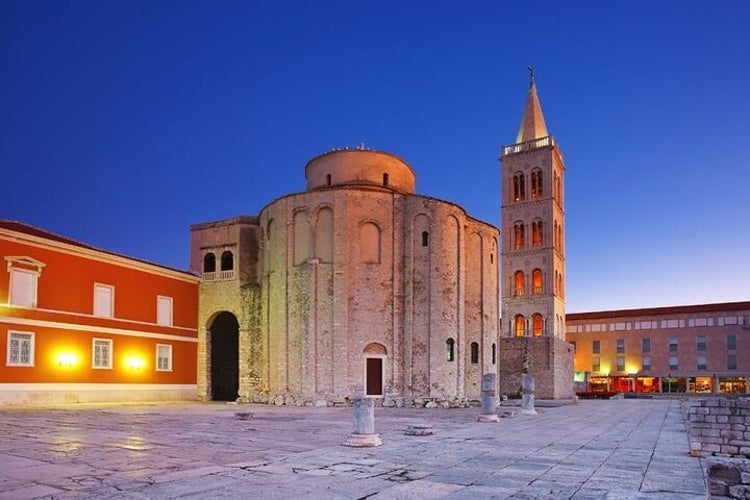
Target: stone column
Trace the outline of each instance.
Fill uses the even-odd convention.
[[[522,405],[521,414],[530,415],[536,415],[535,406],[535,385],[534,378],[527,373],[523,373],[521,377],[522,385]]]
[[[378,433],[375,433],[374,420],[374,399],[360,396],[355,399],[353,403],[354,429],[352,433],[343,444],[344,446],[357,447],[373,447],[383,445]]]
[[[481,397],[481,412],[478,418],[478,422],[498,422],[499,420],[497,413],[496,382],[496,373],[486,373],[482,376]]]

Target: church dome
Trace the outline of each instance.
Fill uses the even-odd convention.
[[[343,186],[376,187],[397,192],[408,194],[414,193],[416,180],[415,175],[410,166],[399,157],[390,153],[361,148],[335,150],[319,155],[308,162],[305,168],[308,190],[312,190]]]

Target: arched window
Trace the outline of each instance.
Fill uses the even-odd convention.
[[[422,244],[423,247],[427,247],[429,243],[429,234],[427,231],[423,231],[421,234]]]
[[[514,249],[523,249],[525,245],[525,227],[523,222],[515,222],[514,226],[513,245]]]
[[[332,263],[334,251],[333,249],[333,226],[334,222],[333,215],[333,211],[327,207],[323,207],[318,212],[314,231],[315,239],[314,243],[315,252],[314,256],[322,263]]]
[[[446,360],[450,362],[454,361],[455,359],[455,341],[451,338],[450,338],[446,340]]]
[[[532,331],[534,336],[542,336],[543,330],[543,317],[537,313],[532,316]]]
[[[495,343],[493,343],[492,346],[492,364],[494,365],[496,364],[497,356],[497,348]]]
[[[532,294],[538,295],[543,293],[543,277],[541,269],[534,269],[532,272]]]
[[[525,178],[523,172],[517,172],[513,178],[513,197],[514,201],[525,201]]]
[[[216,271],[216,258],[213,253],[209,252],[204,256],[203,265],[203,273],[212,273]]]
[[[531,172],[531,199],[543,197],[542,176],[542,171],[538,169]]]
[[[224,251],[221,256],[221,264],[220,271],[226,271],[233,270],[234,267],[233,262],[233,255],[231,251]]]
[[[476,365],[479,361],[479,346],[477,342],[472,342],[470,346],[471,359],[471,363]]]
[[[525,276],[523,271],[520,270],[515,272],[514,277],[514,296],[521,296],[525,295]]]
[[[524,337],[525,335],[525,319],[523,315],[517,315],[515,318],[515,333],[516,337]]]
[[[543,246],[543,221],[540,220],[532,222],[532,247],[539,247]]]

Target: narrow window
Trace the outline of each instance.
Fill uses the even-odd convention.
[[[525,225],[521,222],[516,222],[514,226],[514,234],[513,241],[514,249],[523,249],[525,246]]]
[[[678,370],[678,356],[669,356],[669,369],[672,370]]]
[[[427,231],[423,231],[421,234],[422,245],[423,247],[427,247],[429,243],[429,234]]]
[[[30,332],[20,332],[8,331],[7,355],[6,366],[17,366],[34,367],[34,333]]]
[[[9,304],[25,307],[35,307],[36,303],[37,273],[30,271],[18,269],[10,269],[10,283]]]
[[[172,371],[172,346],[165,344],[157,344],[156,349],[156,355],[157,359],[156,370],[159,371]]]
[[[539,247],[543,246],[543,221],[532,222],[532,247]]]
[[[94,316],[110,318],[114,316],[114,305],[113,301],[114,297],[114,287],[109,285],[99,284],[94,284]]]
[[[221,256],[221,266],[220,270],[225,271],[234,270],[233,259],[233,255],[231,251],[224,251]]]
[[[524,337],[526,332],[525,331],[525,319],[523,315],[517,315],[515,318],[515,333],[516,337]]]
[[[476,365],[479,361],[479,346],[477,342],[472,342],[470,346],[471,358],[471,363]]]
[[[592,358],[592,372],[600,372],[601,365],[600,364],[600,359],[599,357],[596,357]]]
[[[103,339],[93,338],[92,368],[97,369],[112,369],[112,353],[113,341],[110,339]]]
[[[706,336],[704,335],[698,335],[697,338],[697,350],[700,351],[706,351]]]
[[[678,341],[677,337],[670,337],[669,340],[669,351],[672,352],[677,352],[678,350]]]
[[[598,340],[593,340],[592,347],[592,353],[595,354],[600,354],[600,341]]]
[[[332,178],[331,174],[327,174],[326,177],[326,185],[330,187],[332,183]]]
[[[645,371],[650,371],[651,369],[651,360],[650,356],[643,356],[642,359],[642,370]]]
[[[383,173],[383,184],[384,186],[388,186],[389,184],[389,174],[387,173]]]
[[[454,361],[455,357],[455,341],[451,338],[449,338],[446,342],[446,359],[449,363],[450,362]]]
[[[514,175],[513,182],[513,197],[515,201],[525,201],[525,185],[524,174],[521,172],[519,172]]]
[[[650,352],[650,338],[643,338],[642,341],[642,352],[646,353]]]
[[[515,272],[514,279],[514,296],[521,296],[525,295],[525,277],[524,272],[520,270]]]
[[[736,354],[728,354],[727,357],[727,369],[730,370],[736,370],[737,368],[737,358]]]
[[[618,339],[616,340],[616,344],[617,354],[621,354],[625,353],[625,340],[623,339]]]
[[[707,359],[707,358],[705,354],[699,354],[697,357],[697,369],[700,370],[706,370],[707,366],[706,367]]]
[[[616,362],[616,371],[621,372],[625,371],[625,358],[622,356],[618,356]]]
[[[532,272],[532,294],[538,295],[543,293],[543,288],[542,271],[539,269],[534,269]]]
[[[491,264],[494,263],[494,254],[492,253],[490,253],[490,262]]]
[[[203,273],[212,273],[216,271],[216,258],[213,253],[209,252],[204,256],[203,267]]]
[[[497,360],[497,348],[495,343],[493,343],[492,346],[492,364],[495,365]]]
[[[157,316],[156,323],[160,325],[168,326],[172,326],[173,318],[172,316],[173,312],[173,300],[171,297],[161,296],[157,296]]]
[[[531,174],[531,198],[539,198],[543,196],[542,181],[542,174],[541,170],[534,170]]]
[[[534,337],[542,336],[543,332],[543,319],[542,315],[537,313],[532,316],[532,329]]]
[[[736,339],[736,335],[732,334],[728,335],[727,336],[727,350],[733,351],[732,350],[737,350]]]

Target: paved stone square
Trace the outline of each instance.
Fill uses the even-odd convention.
[[[459,499],[503,498],[522,499],[705,499],[704,479],[700,459],[689,456],[687,439],[678,400],[611,400],[538,408],[538,415],[502,418],[496,423],[477,423],[479,409],[411,409],[377,408],[374,421],[384,445],[374,448],[352,448],[340,446],[352,430],[352,409],[192,403],[180,404],[80,405],[37,408],[1,408],[0,417],[0,499],[61,498],[241,498],[264,499],[418,499],[444,498]],[[430,436],[405,435],[409,424],[432,423],[435,433]],[[237,412],[251,412],[242,419]]]

